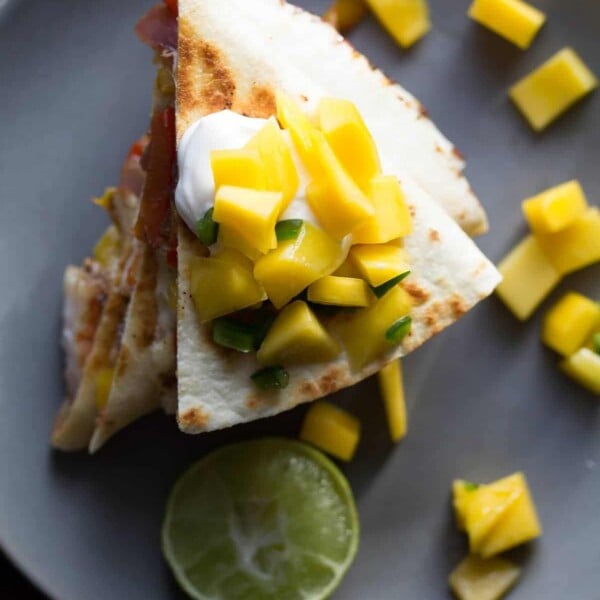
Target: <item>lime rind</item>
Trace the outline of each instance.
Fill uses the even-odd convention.
[[[208,455],[185,472],[176,483],[168,500],[162,531],[163,553],[182,589],[194,600],[212,600],[285,598],[292,600],[321,600],[330,596],[337,587],[357,554],[359,535],[358,516],[349,484],[336,465],[319,451],[299,441],[280,438],[264,438],[223,447]],[[214,509],[201,514],[189,508],[204,505]],[[204,538],[199,541],[189,533],[201,531]],[[307,523],[317,527],[319,531],[307,531]],[[274,595],[269,592],[270,586],[279,591]],[[286,575],[299,581],[285,581]],[[252,476],[251,485],[243,479]]]

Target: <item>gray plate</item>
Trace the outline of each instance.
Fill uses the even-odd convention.
[[[59,344],[62,272],[66,264],[81,261],[106,222],[88,199],[116,180],[119,165],[130,143],[147,125],[152,74],[149,51],[136,42],[131,29],[147,0],[84,2],[80,0],[21,0],[0,10],[0,203],[0,537],[7,552],[51,596],[64,600],[181,598],[159,554],[159,530],[165,498],[179,472],[210,449],[229,441],[265,434],[296,434],[304,408],[266,421],[196,438],[181,436],[172,422],[161,416],[150,417],[112,441],[97,457],[51,453],[47,442],[53,416],[63,396]],[[410,436],[397,448],[388,443],[381,403],[373,380],[337,396],[364,421],[364,434],[357,458],[345,469],[356,493],[362,521],[362,541],[357,560],[336,596],[341,599],[445,599],[447,574],[467,549],[453,526],[449,505],[450,482],[455,475],[485,482],[522,468],[527,473],[546,532],[541,540],[517,556],[527,568],[511,599],[596,600],[600,595],[600,416],[597,401],[558,374],[555,357],[538,343],[540,315],[520,326],[494,298],[404,362],[411,410]],[[525,54],[466,19],[467,0],[431,0],[435,30],[414,49],[403,54],[370,18],[351,36],[358,48],[422,99],[439,125],[469,157],[469,177],[488,208],[494,229],[480,243],[493,259],[499,259],[525,230],[518,203],[525,196],[574,176],[581,180],[596,204],[599,185],[600,97],[588,99],[540,137],[533,134],[506,99],[507,86],[564,45],[572,44],[600,74],[600,4],[586,0],[539,0],[535,3],[547,11],[550,20],[530,51]],[[574,276],[562,286],[600,295],[598,268]],[[309,9],[321,10],[326,2],[306,2]]]

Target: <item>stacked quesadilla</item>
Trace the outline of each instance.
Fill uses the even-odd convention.
[[[152,8],[137,25],[138,35],[153,48],[157,74],[147,149],[143,153],[144,186],[133,191],[122,184],[108,201],[114,221],[110,236],[116,240],[108,260],[87,262],[82,269],[69,268],[65,276],[65,340],[68,396],[53,433],[53,445],[63,449],[99,448],[114,432],[175,396],[178,425],[186,433],[209,431],[272,415],[361,381],[391,361],[410,352],[457,319],[494,290],[500,276],[470,238],[487,230],[486,215],[463,175],[464,161],[449,141],[435,128],[416,99],[375,69],[332,28],[317,17],[279,0],[181,0]],[[335,258],[319,271],[325,252],[317,252],[306,269],[319,275],[299,283],[290,272],[267,284],[261,265],[272,264],[310,238],[320,240],[321,248],[334,248]],[[386,188],[407,211],[401,236],[368,240],[363,231],[377,216],[376,190]],[[324,123],[324,106],[331,106],[329,122],[337,122],[347,113],[348,147],[355,147],[355,134],[372,150],[374,167],[366,180],[357,174],[368,162],[366,154],[349,166],[343,145],[336,147]],[[364,304],[326,306],[311,302],[310,285],[326,278],[366,290]],[[391,306],[395,321],[383,324],[387,335],[401,321],[411,327],[357,359],[352,336],[362,332],[356,323],[381,321]],[[352,259],[366,240],[374,244],[363,253],[397,257],[398,265],[389,281],[372,280]],[[269,352],[264,347],[277,329],[295,347]],[[252,228],[229,220],[223,207],[242,209]],[[277,146],[277,157],[285,156],[284,177],[267,168]],[[261,237],[257,235],[269,204],[269,230]],[[314,334],[305,351],[306,329],[293,335],[305,323]],[[239,289],[253,292],[236,304]],[[274,288],[292,289],[285,299]],[[250,347],[241,347],[238,340],[251,338]],[[332,188],[333,174],[341,187]]]

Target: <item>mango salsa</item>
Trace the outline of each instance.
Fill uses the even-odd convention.
[[[102,409],[107,405],[109,398],[113,380],[114,378],[114,369],[110,367],[103,367],[98,370],[95,378],[96,390],[96,405],[98,410]]]
[[[349,256],[354,263],[361,274],[368,282],[372,286],[379,286],[397,276],[410,270],[405,250],[394,245],[380,244],[375,245],[357,245],[352,247]]]
[[[431,27],[427,0],[367,0],[368,4],[373,12],[400,46],[407,48],[423,37],[429,31]]]
[[[300,434],[301,439],[314,445],[341,460],[350,461],[354,455],[360,438],[360,421],[345,411],[327,402],[319,401],[310,406],[306,414]]]
[[[571,225],[576,219],[584,214],[587,208],[587,201],[584,193],[578,181],[572,180],[544,191],[537,195],[523,201],[522,206],[525,217],[532,232],[543,234],[555,233]]]
[[[218,188],[215,199],[213,219],[236,233],[245,243],[263,253],[277,247],[277,241],[275,231],[275,225],[282,206],[282,192],[261,191],[235,186],[224,185]]]
[[[378,377],[379,385],[384,402],[390,435],[393,442],[397,442],[406,436],[407,428],[407,417],[402,376],[402,372],[400,358],[389,363],[378,372]]]
[[[327,97],[320,100],[317,110],[320,128],[341,164],[345,169],[364,191],[368,193],[371,179],[380,172],[380,163],[377,148],[374,140],[355,105],[348,100]]]
[[[259,190],[265,189],[266,178],[265,167],[259,155],[258,151],[245,148],[240,149],[213,150],[210,155],[211,165],[215,188],[217,190],[224,185]]]
[[[325,232],[305,221],[297,238],[278,243],[277,248],[257,260],[255,264],[254,273],[256,278],[264,287],[269,298],[276,308],[281,308],[294,297],[315,281],[335,271],[344,260],[344,252],[339,243],[331,238]]]
[[[575,219],[573,223],[564,229],[553,234],[535,234],[538,244],[554,267],[562,275],[567,274],[600,261],[600,211],[594,206]]]
[[[351,314],[340,315],[335,325],[335,330],[338,334],[347,352],[352,370],[358,370],[393,347],[386,339],[385,335],[389,328],[409,313],[411,306],[411,299],[408,293],[400,286],[394,286],[393,288],[369,307],[360,309]]]
[[[523,49],[527,49],[546,20],[544,13],[522,0],[474,0],[468,12],[471,18]]]
[[[223,260],[216,257],[193,257],[190,267],[190,283],[191,293],[199,319],[204,322],[256,304],[265,299],[265,292],[254,279],[251,269],[240,259],[238,264],[231,260],[231,254]]]
[[[267,365],[320,363],[332,360],[340,353],[341,349],[339,345],[320,323],[315,315],[304,301],[295,301],[284,307],[271,326],[257,354],[257,358],[260,363]]]
[[[449,586],[459,600],[499,600],[514,586],[520,575],[521,569],[508,560],[501,558],[484,559],[470,554],[456,567],[449,577]]]
[[[353,231],[353,243],[360,244],[379,244],[402,238],[412,233],[412,219],[399,182],[395,176],[377,175],[370,180],[369,196],[375,209],[375,215],[367,220]]]
[[[572,105],[597,87],[598,82],[595,76],[571,48],[564,48],[534,71],[511,87],[508,94],[518,108],[528,121],[534,130],[541,131]]]
[[[496,294],[519,320],[526,320],[541,302],[560,281],[561,275],[543,251],[541,246],[533,236],[529,235],[518,244],[499,264],[498,268],[504,279],[496,289]]]
[[[308,288],[308,292],[307,296],[309,301],[314,303],[327,305],[353,307],[365,307],[369,305],[371,294],[370,290],[366,283],[361,279],[349,277],[342,277],[330,275],[322,278],[311,284]]]
[[[561,368],[565,374],[596,395],[600,395],[600,355],[592,350],[584,347],[577,351],[561,363]]]
[[[218,235],[217,240],[220,246],[234,249],[242,253],[252,261],[255,261],[264,254],[251,245],[243,238],[238,234],[236,230],[224,224],[220,224],[218,230]]]
[[[548,346],[565,357],[569,356],[585,344],[585,342],[592,332],[600,323],[600,304],[578,293],[571,292],[566,295],[548,311],[544,321],[542,336],[542,341]]]
[[[282,212],[287,207],[297,192],[299,184],[299,178],[290,149],[276,121],[272,117],[259,132],[247,143],[246,148],[257,151],[263,164],[265,181],[264,188],[271,191],[279,191],[283,193]]]

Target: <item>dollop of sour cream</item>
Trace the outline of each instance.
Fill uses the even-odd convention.
[[[191,230],[195,232],[195,225],[214,204],[215,188],[211,166],[210,155],[213,150],[237,149],[243,147],[266,123],[267,119],[247,117],[229,110],[223,110],[200,118],[190,125],[180,141],[178,152],[179,179],[175,194],[175,204],[179,214]],[[283,132],[290,146],[300,181],[296,196],[281,217],[281,220],[296,218],[319,225],[306,200],[305,191],[309,178],[293,147],[288,132]]]

